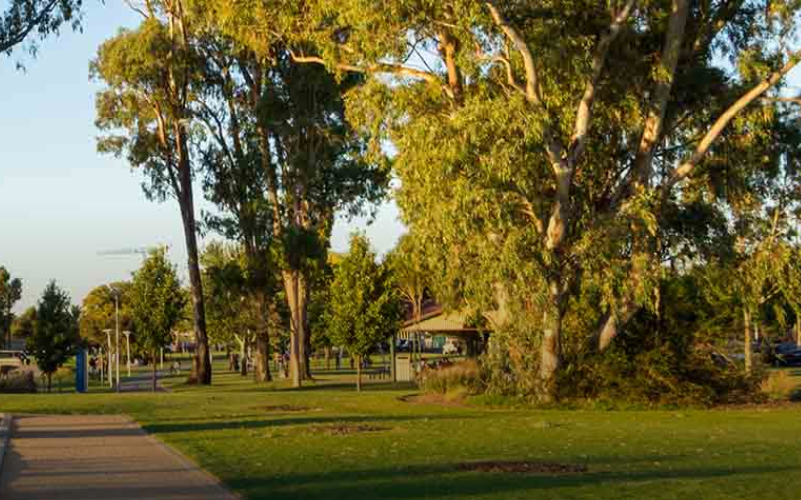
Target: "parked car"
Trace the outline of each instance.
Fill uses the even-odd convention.
[[[458,341],[455,341],[449,338],[443,346],[442,351],[442,355],[460,355],[462,351],[461,346]]]
[[[801,349],[795,343],[784,343],[776,346],[774,350],[774,364],[777,366],[801,366]]]

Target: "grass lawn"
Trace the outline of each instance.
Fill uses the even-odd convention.
[[[127,413],[137,420],[150,432],[173,445],[221,478],[229,487],[251,499],[346,500],[387,499],[641,499],[798,499],[801,470],[801,405],[767,409],[652,411],[642,412],[523,410],[407,404],[397,398],[415,392],[412,388],[372,382],[362,394],[353,392],[351,381],[340,375],[321,375],[319,383],[299,391],[287,390],[280,382],[260,387],[234,374],[217,374],[213,388],[175,386],[171,393],[105,394],[0,395],[0,411],[23,413]],[[527,460],[587,464],[587,474],[547,475],[461,471],[458,465],[477,460]],[[801,382],[801,369],[791,373]]]

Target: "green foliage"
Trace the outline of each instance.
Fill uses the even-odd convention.
[[[0,378],[0,394],[15,394],[37,393],[38,390],[33,371],[26,371],[22,372],[16,371],[3,378]]]
[[[484,390],[479,363],[474,360],[466,360],[436,368],[425,368],[418,377],[418,384],[423,391],[453,397],[461,397],[478,394]]]
[[[51,34],[57,34],[62,24],[69,24],[73,30],[80,30],[82,0],[11,0],[4,3],[5,10],[0,13],[0,53],[10,54],[14,48],[27,41],[29,51],[35,55],[37,47],[35,39],[42,40]]]
[[[733,331],[717,317],[718,311],[706,298],[704,270],[700,269],[682,277],[670,278],[660,283],[660,305],[656,311],[641,310],[619,334],[612,347],[605,353],[587,355],[577,348],[566,356],[566,368],[563,373],[562,396],[566,399],[592,399],[650,405],[709,405],[760,401],[759,389],[764,373],[758,371],[748,374],[730,355],[729,347]]]
[[[130,292],[131,284],[127,282],[118,282],[107,285],[102,285],[91,290],[83,300],[81,309],[80,328],[81,337],[89,343],[103,345],[106,341],[106,335],[104,330],[116,328],[116,311],[115,294],[119,292],[119,312],[120,332],[134,330],[130,308]]]
[[[399,299],[391,281],[389,270],[377,263],[375,254],[370,248],[369,243],[364,235],[356,233],[351,238],[349,252],[335,268],[325,320],[329,336],[335,345],[346,347],[349,352],[360,357],[370,353],[377,343],[385,339],[398,328],[401,318],[401,307]]]
[[[21,339],[26,339],[34,334],[37,311],[35,306],[31,306],[20,315],[14,319],[14,323],[12,325],[12,336]]]
[[[154,250],[143,263],[141,268],[134,273],[129,295],[130,311],[136,334],[136,342],[147,353],[153,354],[170,343],[172,331],[182,317],[186,300],[177,275],[177,270],[167,259],[165,249]]]
[[[27,339],[27,349],[35,359],[39,369],[48,377],[48,391],[50,388],[50,381],[53,374],[60,367],[72,356],[80,340],[79,333],[79,309],[71,305],[69,295],[56,285],[55,281],[51,281],[45,289],[37,305],[35,326],[32,336]]]
[[[10,340],[11,329],[14,319],[12,311],[14,304],[20,300],[22,295],[22,281],[18,278],[12,278],[10,274],[5,267],[0,266],[0,346],[4,345],[5,341]]]

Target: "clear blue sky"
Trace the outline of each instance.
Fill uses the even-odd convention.
[[[71,294],[74,303],[79,303],[92,287],[111,281],[127,279],[142,260],[137,256],[98,256],[100,250],[168,244],[172,258],[185,273],[185,253],[179,212],[174,202],[159,204],[148,202],[141,191],[138,176],[123,161],[97,154],[95,146],[94,93],[100,88],[88,79],[88,65],[100,43],[115,34],[120,26],[133,26],[137,21],[120,0],[109,0],[105,6],[96,0],[88,0],[83,33],[63,32],[41,44],[36,59],[19,50],[10,57],[0,55],[0,239],[0,264],[23,280],[24,296],[17,309],[34,304],[48,280],[54,279]],[[380,208],[377,218],[369,227],[364,219],[351,222],[338,221],[334,228],[333,247],[339,251],[346,250],[348,234],[355,228],[364,228],[377,250],[382,253],[392,247],[404,229],[398,220],[396,207],[389,203]],[[16,70],[17,61],[24,63],[25,71]],[[0,8],[5,8],[5,1],[0,0]]]

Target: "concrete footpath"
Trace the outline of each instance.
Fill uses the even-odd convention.
[[[11,426],[11,434],[0,473],[0,500],[131,500],[135,499],[166,500],[236,500],[238,497],[224,489],[216,479],[176,452],[147,434],[137,425],[123,416],[15,416]]]

